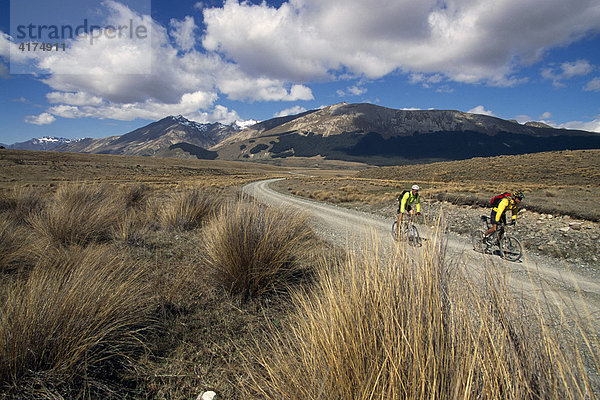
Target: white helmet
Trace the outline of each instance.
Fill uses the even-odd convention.
[[[420,187],[419,186],[415,184],[415,185],[412,186],[412,190],[420,190]]]

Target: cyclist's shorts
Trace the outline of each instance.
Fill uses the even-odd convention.
[[[411,205],[406,205],[405,210],[405,212],[410,212],[412,209]],[[401,208],[399,207],[397,211],[397,214],[400,214]]]
[[[492,210],[490,215],[491,223],[494,224],[496,219],[496,211]],[[505,224],[506,224],[506,213],[503,213],[500,218],[500,223]]]

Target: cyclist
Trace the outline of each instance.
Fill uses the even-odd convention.
[[[510,195],[508,195],[501,199],[498,204],[493,207],[491,212],[490,219],[493,226],[484,233],[483,240],[484,241],[498,229],[498,223],[506,224],[506,211],[510,210],[512,215],[510,225],[514,225],[519,211],[519,206],[524,196],[523,191],[516,191]],[[501,240],[501,237],[497,238]]]
[[[412,209],[412,205],[415,204],[416,211],[416,215],[420,215],[420,197],[419,193],[420,187],[416,184],[412,186],[411,190],[404,190],[398,198],[399,203],[399,207],[397,212],[398,216],[398,227],[402,227],[403,215],[408,212],[412,218],[414,215],[414,210]]]

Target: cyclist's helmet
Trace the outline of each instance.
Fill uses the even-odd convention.
[[[412,186],[412,190],[420,190],[420,187],[419,186],[415,184],[415,185]]]
[[[524,195],[522,191],[517,191],[513,193],[513,196],[518,199],[521,200],[524,198]]]

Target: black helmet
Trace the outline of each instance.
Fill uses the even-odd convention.
[[[513,197],[518,198],[516,199],[522,200],[524,197],[524,195],[522,191],[517,191],[513,193]]]

